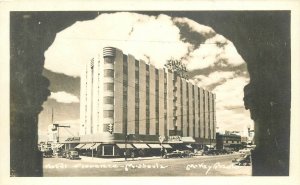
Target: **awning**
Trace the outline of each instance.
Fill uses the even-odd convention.
[[[214,145],[205,145],[209,148],[214,148]]]
[[[189,143],[195,143],[195,140],[191,137],[181,137],[182,142]]]
[[[146,144],[134,144],[132,145],[138,149],[142,149],[149,148]]]
[[[64,146],[64,144],[60,144],[56,147],[59,148],[60,148]]]
[[[151,147],[150,148],[156,149],[160,149],[161,147],[161,145],[159,144],[147,144]]]
[[[161,145],[165,148],[173,148],[168,144],[163,144]]]
[[[89,143],[87,144],[80,149],[90,149],[93,145],[94,147],[95,143]]]
[[[185,145],[186,147],[191,149],[194,148],[190,145]]]
[[[74,148],[78,149],[82,148],[85,144],[79,144]]]
[[[89,148],[92,149],[97,149],[99,145],[100,147],[101,143],[97,143],[93,146]]]
[[[116,144],[118,148],[123,149],[125,149],[127,147],[128,149],[132,149],[133,148],[131,144],[127,144],[127,146],[125,146],[125,144]]]

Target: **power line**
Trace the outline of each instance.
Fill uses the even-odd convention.
[[[164,41],[160,40],[137,40],[121,39],[117,39],[101,38],[97,38],[79,37],[62,37],[59,39],[72,40],[70,39],[79,40],[92,40],[99,41],[97,40],[106,41],[111,41],[134,42],[152,43],[183,43],[183,41],[173,40],[168,40]],[[228,42],[201,42],[200,45],[211,44],[219,45],[224,44],[228,44]]]

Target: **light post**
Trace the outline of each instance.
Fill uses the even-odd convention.
[[[125,161],[127,161],[127,141],[129,137],[129,134],[128,136],[126,132],[125,139],[125,152],[124,153]]]
[[[211,148],[211,129],[209,129],[209,133],[210,143],[210,150]]]

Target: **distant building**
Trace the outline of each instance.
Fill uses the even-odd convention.
[[[224,134],[217,133],[216,136],[216,148],[219,149],[227,149],[225,148],[239,149],[241,146],[241,136],[239,135],[226,133]]]
[[[180,145],[191,144],[195,147],[201,147],[207,144],[215,143],[216,139],[215,135],[216,125],[215,100],[216,95],[195,85],[194,85],[174,72],[167,69],[157,69],[152,65],[147,64],[141,60],[137,60],[131,55],[124,55],[122,51],[116,48],[106,46],[103,50],[103,58],[93,58],[85,67],[81,76],[80,122],[80,145],[76,148],[98,149],[98,154],[108,156],[120,155],[124,147],[129,148],[143,149],[160,148],[160,138],[164,138],[165,146],[169,148],[176,147]]]
[[[51,125],[48,125],[47,130],[47,142],[56,143],[57,141],[57,130],[53,130],[53,124],[49,124]]]

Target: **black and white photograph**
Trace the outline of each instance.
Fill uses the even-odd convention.
[[[195,7],[189,2],[190,9],[162,8],[116,8],[108,2],[110,8],[74,9],[70,8],[59,10],[18,8],[7,10],[8,60],[7,82],[1,79],[1,84],[8,84],[8,105],[5,109],[9,116],[5,127],[8,131],[7,149],[3,150],[7,155],[8,167],[5,172],[12,181],[21,177],[111,177],[115,178],[128,177],[145,177],[149,178],[166,177],[197,177],[198,182],[201,178],[224,177],[279,177],[288,178],[295,174],[295,165],[299,165],[299,160],[292,155],[300,152],[296,149],[299,142],[293,140],[298,118],[294,116],[296,99],[292,97],[294,86],[293,71],[300,65],[294,65],[295,46],[300,44],[293,44],[294,12],[291,8],[266,9],[256,8],[247,10],[229,9],[207,9],[197,8],[201,3],[195,0]],[[242,180],[240,184],[254,184]],[[292,1],[287,1],[291,4],[300,5]]]

